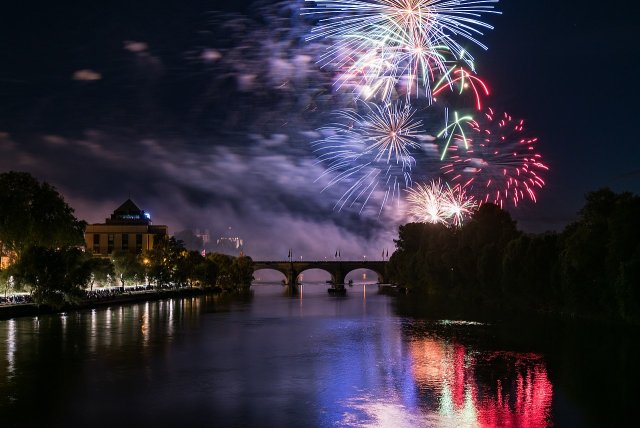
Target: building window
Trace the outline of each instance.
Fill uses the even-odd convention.
[[[93,253],[98,254],[100,253],[100,234],[93,234]]]
[[[122,245],[121,247],[123,251],[128,251],[129,249],[129,235],[127,234],[122,234]]]
[[[114,234],[108,234],[108,244],[107,253],[110,254],[113,252],[114,248]]]
[[[142,252],[142,234],[138,233],[137,235],[136,233],[136,253],[138,253],[138,254]]]

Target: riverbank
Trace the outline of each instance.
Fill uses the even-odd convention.
[[[13,318],[39,315],[57,313],[116,305],[173,298],[196,296],[206,294],[216,294],[222,291],[217,288],[210,288],[206,289],[198,288],[180,288],[182,289],[158,290],[139,292],[128,292],[112,297],[104,298],[90,299],[76,305],[67,305],[59,309],[57,309],[44,305],[37,305],[33,303],[12,305],[0,306],[0,320],[4,320]]]

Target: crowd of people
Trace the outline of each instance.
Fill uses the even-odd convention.
[[[177,288],[179,287],[175,286],[168,285],[159,287],[149,284],[145,285],[138,285],[123,287],[124,286],[110,287],[101,287],[85,291],[87,300],[96,301],[107,300],[126,294],[145,292],[156,290],[165,290]],[[10,305],[27,304],[34,303],[31,294],[21,293],[19,294],[9,294],[0,296],[0,305]]]
[[[0,296],[0,305],[8,305],[25,304],[32,303],[32,298],[30,294],[12,294],[4,296]]]

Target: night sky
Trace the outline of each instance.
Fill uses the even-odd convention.
[[[401,207],[389,206],[379,216],[377,208],[334,210],[340,190],[331,188],[323,192],[322,165],[317,164],[310,145],[330,103],[340,102],[313,58],[322,49],[316,43],[304,44],[305,26],[297,16],[290,20],[287,5],[255,7],[248,2],[162,1],[139,0],[134,2],[14,2],[1,8],[0,29],[0,171],[25,170],[57,187],[82,220],[99,223],[129,196],[159,224],[168,224],[171,234],[184,229],[209,229],[214,238],[228,233],[228,228],[244,239],[247,253],[256,259],[285,259],[289,248],[306,259],[332,256],[339,247],[343,258],[379,258],[383,247],[392,251],[398,225],[406,221]],[[560,230],[576,217],[586,192],[607,186],[617,191],[640,192],[640,151],[635,131],[640,65],[635,18],[625,2],[503,0],[498,7],[504,14],[487,19],[496,28],[481,38],[490,50],[473,49],[479,74],[489,83],[492,93],[489,104],[522,118],[540,139],[537,148],[551,169],[546,176],[547,186],[538,192],[538,204],[526,203],[509,210],[521,229],[533,232]]]

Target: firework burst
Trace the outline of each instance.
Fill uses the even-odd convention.
[[[468,146],[466,150],[462,150],[462,143],[452,144],[449,148],[450,155],[448,163],[442,167],[442,171],[451,181],[472,194],[477,196],[479,204],[491,202],[503,207],[509,200],[515,207],[522,200],[527,198],[536,203],[536,188],[542,188],[545,182],[541,175],[549,169],[543,162],[541,155],[535,152],[536,138],[527,136],[524,130],[524,120],[514,120],[507,112],[497,116],[491,108],[477,121],[470,121],[472,131],[465,141]]]
[[[465,39],[481,47],[487,49],[476,37],[483,34],[481,29],[493,29],[490,25],[480,20],[481,14],[496,13],[494,6],[497,0],[316,0],[315,5],[303,9],[303,14],[319,17],[318,25],[313,29],[309,39],[324,38],[331,39],[333,44],[319,60],[325,66],[330,64],[339,70],[347,70],[345,75],[352,76],[354,69],[362,69],[363,60],[367,64],[372,57],[383,57],[384,68],[372,67],[364,72],[368,79],[379,77],[379,71],[383,70],[397,80],[405,77],[409,86],[423,84],[427,97],[431,97],[431,83],[435,81],[437,75],[446,74],[446,63],[462,57],[472,65],[473,57],[467,53],[458,40]]]
[[[409,209],[408,214],[418,221],[428,223],[461,226],[465,217],[469,216],[477,206],[472,197],[467,196],[465,191],[459,186],[451,187],[442,184],[441,180],[434,180],[427,184],[418,184],[413,188],[407,190],[408,194],[407,199],[409,203]]]
[[[311,144],[320,162],[328,166],[322,176],[332,175],[325,189],[340,183],[348,186],[336,206],[341,209],[347,202],[362,202],[363,207],[377,189],[383,192],[381,207],[390,199],[399,197],[401,188],[411,185],[411,167],[416,163],[412,154],[420,148],[422,122],[414,117],[415,111],[402,102],[380,106],[374,103],[357,101],[358,108],[342,110],[336,113],[338,121],[328,126],[319,129],[326,137]]]

